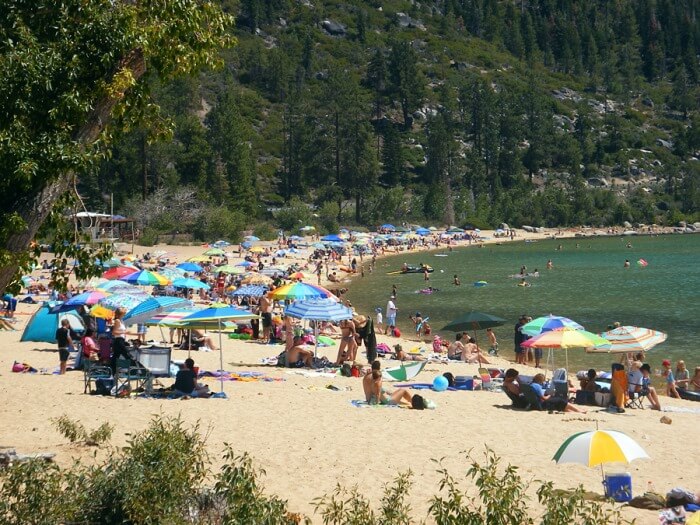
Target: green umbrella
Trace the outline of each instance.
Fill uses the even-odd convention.
[[[444,327],[443,330],[458,332],[462,331],[473,330],[474,334],[474,339],[476,342],[476,331],[484,329],[491,328],[503,325],[506,321],[502,318],[485,313],[474,311],[472,311],[454,320]],[[481,365],[480,351],[479,353],[479,365]]]
[[[210,256],[221,256],[226,255],[224,251],[218,248],[211,248],[209,249],[203,253],[203,255]]]

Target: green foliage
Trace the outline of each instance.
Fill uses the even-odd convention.
[[[79,422],[72,420],[65,415],[52,419],[52,420],[58,431],[72,443],[81,442],[91,446],[97,446],[110,441],[114,428],[114,426],[107,422],[103,423],[95,429],[88,432],[86,428]]]
[[[311,217],[311,211],[308,205],[303,202],[300,198],[294,197],[289,203],[289,204],[275,213],[275,220],[282,230],[296,232],[302,227],[310,223]]]
[[[546,507],[541,520],[541,525],[557,525],[561,524],[582,525],[593,525],[601,523],[627,523],[621,517],[620,509],[615,508],[611,509],[604,506],[598,501],[592,500],[581,486],[573,490],[567,491],[559,490],[554,488],[552,482],[543,482],[537,490],[538,501]],[[597,500],[602,500],[601,496],[597,496]]]
[[[233,211],[223,206],[206,208],[200,216],[193,230],[196,239],[206,241],[210,241],[214,239],[223,239],[232,242],[236,242],[240,241],[240,232],[244,227],[246,223],[246,218],[240,211]]]
[[[322,233],[326,234],[335,233],[339,231],[338,217],[340,213],[340,208],[336,202],[326,201],[321,207],[318,214],[319,216],[319,221],[322,229]]]

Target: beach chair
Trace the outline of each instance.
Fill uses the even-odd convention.
[[[96,362],[92,362],[86,359],[84,362],[84,393],[88,393],[92,392],[93,388],[96,390],[96,384],[98,380],[113,380],[112,371],[110,367],[102,365]]]
[[[481,384],[482,390],[486,390],[493,391],[497,390],[499,386],[493,379],[488,369],[483,367],[478,369],[479,376],[481,380]]]
[[[116,371],[114,377],[117,396],[121,392],[130,392],[138,390],[146,391],[151,380],[151,376],[148,369],[130,359],[118,358],[116,365]]]
[[[644,409],[644,400],[649,398],[648,397],[649,392],[647,388],[642,385],[631,383],[627,386],[631,387],[642,386],[639,392],[628,391],[628,396],[629,398],[624,408]]]
[[[527,402],[528,403],[527,410],[537,410],[541,411],[543,408],[541,400],[530,384],[525,385],[521,384],[520,389],[521,389],[521,393]]]

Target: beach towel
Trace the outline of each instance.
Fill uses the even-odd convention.
[[[431,390],[436,391],[431,383],[407,383],[403,384],[396,384],[392,386],[399,388],[404,388],[420,390]],[[448,387],[446,391],[457,391],[459,390],[464,391],[468,390],[466,384],[461,384],[458,386]]]
[[[350,402],[354,407],[359,408],[381,408],[385,407],[392,408],[400,408],[400,405],[377,404],[370,404],[364,400],[351,400]]]

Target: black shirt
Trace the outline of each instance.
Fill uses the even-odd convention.
[[[68,348],[69,344],[69,329],[62,327],[57,329],[55,336],[57,340],[58,346],[60,348]]]
[[[196,377],[193,371],[189,369],[182,369],[177,373],[175,382],[173,386],[174,389],[189,395],[194,389],[195,381]]]

